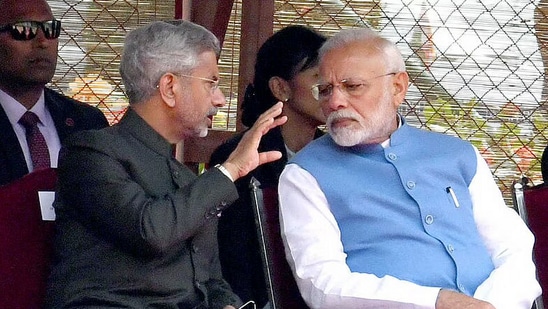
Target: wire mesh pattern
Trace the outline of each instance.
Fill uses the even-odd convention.
[[[232,131],[236,131],[238,103],[238,78],[239,70],[240,48],[241,24],[242,5],[241,0],[234,2],[230,19],[224,39],[219,61],[220,81],[220,87],[226,97],[227,104],[219,110],[213,118],[212,129],[217,130]]]
[[[58,0],[49,2],[55,17],[62,21],[63,28],[59,43],[59,54],[56,74],[51,87],[58,90],[67,95],[100,108],[106,115],[110,123],[116,123],[123,114],[128,104],[118,69],[125,35],[128,31],[153,20],[173,19],[174,13],[174,0],[168,1],[118,1],[106,0],[80,1]]]
[[[63,22],[63,31],[59,45],[59,55],[57,71],[51,87],[74,98],[99,107],[105,114],[111,124],[117,122],[124,113],[128,105],[120,75],[118,71],[124,38],[127,32],[139,26],[155,20],[166,20],[173,19],[175,8],[175,0],[166,1],[154,0],[96,0],[90,1],[56,0],[49,2],[55,16]],[[214,119],[216,129],[233,130],[236,125],[237,103],[237,82],[238,70],[241,3],[236,1],[219,61],[221,80],[220,88],[227,96],[227,106],[221,109]]]
[[[548,117],[545,103],[548,97],[548,86],[545,81],[548,59],[548,0],[533,1],[521,0],[312,0],[286,1],[275,0],[274,30],[293,24],[309,25],[329,36],[344,28],[357,27],[370,27],[376,29],[399,46],[404,56],[411,81],[409,93],[400,111],[412,125],[459,136],[475,144],[489,164],[506,198],[510,200],[510,184],[524,174],[537,184],[541,181],[539,159],[547,143],[548,129]],[[152,20],[171,19],[174,14],[174,1],[144,0],[103,0],[85,1],[51,0],[50,4],[56,17],[64,22],[57,73],[51,86],[66,94],[99,107],[105,112],[111,123],[117,122],[127,107],[127,101],[118,71],[123,39],[127,31]],[[235,0],[220,60],[221,88],[227,97],[227,104],[214,119],[214,129],[233,131],[236,126],[238,66],[240,34],[241,0]]]

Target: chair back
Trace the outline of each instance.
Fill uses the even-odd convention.
[[[2,308],[27,309],[42,308],[45,295],[45,289],[50,265],[52,249],[54,226],[54,221],[43,221],[38,194],[38,191],[51,191],[55,189],[57,179],[56,170],[50,168],[36,171],[0,188],[0,302]]]
[[[281,236],[277,188],[271,187],[261,188],[259,182],[253,177],[250,184],[255,216],[258,236],[261,249],[265,275],[267,282],[268,294],[272,309],[279,309],[308,308],[301,296],[289,265],[285,257],[284,245]]]
[[[527,180],[521,182],[514,183],[513,188],[513,198],[516,209],[521,217],[531,230],[535,237],[535,244],[533,250],[533,256],[537,271],[537,277],[544,293],[535,302],[536,309],[545,309],[544,304],[548,304],[548,186],[541,185],[532,187],[526,186]]]

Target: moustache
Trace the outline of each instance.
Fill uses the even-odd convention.
[[[357,114],[351,111],[345,110],[341,110],[339,111],[335,111],[329,114],[327,120],[327,125],[331,125],[334,122],[340,119],[348,119],[356,121],[359,121],[359,118]]]
[[[217,108],[214,108],[210,109],[207,115],[207,117],[212,117],[217,114],[218,110]]]

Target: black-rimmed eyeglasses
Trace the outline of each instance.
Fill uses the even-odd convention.
[[[60,36],[61,28],[61,21],[55,19],[41,22],[37,21],[23,21],[5,25],[0,26],[0,32],[9,32],[11,36],[14,40],[21,41],[33,40],[36,36],[39,28],[41,29],[47,39],[55,39]]]

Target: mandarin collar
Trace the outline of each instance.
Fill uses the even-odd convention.
[[[120,126],[128,130],[131,135],[138,140],[161,155],[168,157],[173,157],[173,145],[170,143],[155,130],[139,115],[130,107],[123,116],[119,123]]]

